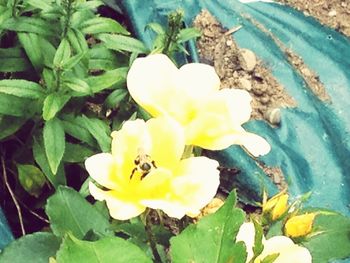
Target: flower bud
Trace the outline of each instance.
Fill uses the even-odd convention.
[[[267,201],[263,201],[263,214],[267,215],[266,214],[270,215],[270,216],[273,221],[278,219],[287,211],[288,207],[288,194],[286,194],[284,190]]]
[[[292,218],[288,219],[285,225],[285,234],[290,237],[301,237],[305,236],[311,232],[314,220],[316,213],[306,213],[306,214],[290,217]]]

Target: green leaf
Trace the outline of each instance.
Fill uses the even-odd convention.
[[[104,42],[106,47],[113,50],[122,51],[135,52],[144,54],[149,52],[149,51],[145,45],[140,41],[134,38],[121,35],[103,34],[101,34],[97,36],[100,40]]]
[[[41,53],[42,48],[40,45],[39,41],[39,37],[37,34],[31,33],[17,33],[18,37],[21,44],[25,50],[28,57],[35,69],[39,72],[41,71],[44,65],[44,61],[42,51]]]
[[[62,123],[64,127],[65,132],[72,136],[73,137],[82,141],[93,147],[96,146],[96,142],[92,135],[91,134],[85,127],[85,120],[80,116],[75,116],[72,114],[66,114],[62,116]]]
[[[224,263],[229,262],[244,263],[246,259],[246,251],[243,242],[234,243],[234,239],[239,229],[245,218],[244,213],[241,209],[235,208],[236,198],[235,192],[231,192],[224,205],[214,214],[209,215],[200,220],[197,224],[188,226],[181,234],[175,237],[171,238],[171,254],[172,262],[176,263],[183,262],[199,262]]]
[[[25,53],[19,48],[0,48],[0,72],[18,72],[25,71],[31,68],[31,66],[28,60],[25,56]]]
[[[81,31],[74,28],[70,28],[67,33],[67,37],[70,44],[75,52],[76,53],[82,53],[88,51],[88,45],[86,40],[82,32]]]
[[[108,108],[116,108],[123,99],[128,95],[128,91],[124,89],[116,89],[110,94],[109,94],[104,103],[104,105]]]
[[[81,263],[128,263],[132,262],[143,263],[152,263],[151,259],[147,257],[145,253],[137,246],[129,242],[117,237],[107,237],[94,242],[78,240],[71,235],[65,238],[61,247],[57,254],[57,263],[64,263],[68,262]]]
[[[63,38],[59,46],[58,47],[53,60],[53,64],[57,67],[61,67],[62,65],[63,64],[67,62],[71,55],[71,48],[68,40]]]
[[[34,159],[52,185],[57,189],[59,185],[66,185],[66,180],[62,162],[59,166],[56,175],[53,174],[50,168],[47,157],[45,152],[44,145],[42,137],[36,136],[38,137],[34,137],[33,148],[33,153]]]
[[[95,152],[89,148],[85,146],[78,144],[66,143],[66,147],[64,156],[63,157],[63,161],[65,162],[72,163],[76,163],[85,161],[86,158],[94,154]]]
[[[61,162],[65,149],[65,136],[63,127],[60,120],[54,117],[52,120],[46,121],[44,127],[43,131],[44,145],[46,154],[50,168],[53,174],[56,174],[58,167]]]
[[[152,30],[159,35],[164,34],[166,33],[163,27],[158,23],[150,23],[146,25],[146,29],[150,29]]]
[[[66,60],[62,65],[63,70],[68,70],[74,67],[80,62],[81,62],[84,57],[85,57],[87,53],[85,52],[84,52],[73,56]]]
[[[254,259],[262,253],[264,248],[262,241],[263,241],[263,229],[262,227],[257,221],[253,220],[255,230],[254,245],[253,249],[254,255]]]
[[[99,119],[95,118],[89,118],[83,115],[84,125],[85,127],[97,141],[100,148],[103,152],[110,152],[111,144],[111,138],[110,136],[111,132],[109,126],[103,121]]]
[[[63,236],[68,233],[71,233],[78,238],[83,238],[89,230],[93,230],[98,233],[105,234],[109,234],[109,221],[99,212],[76,191],[71,188],[61,186],[57,189],[56,193],[49,198],[46,205],[45,210],[50,220],[53,233],[58,236]]]
[[[0,80],[0,93],[3,93],[13,95],[19,97],[34,99],[38,99],[44,96],[45,94],[43,88],[38,83],[25,80],[15,79],[8,79],[4,80]]]
[[[13,116],[20,117],[31,116],[35,110],[36,107],[34,101],[29,99],[19,97],[3,93],[0,97],[0,114],[8,115]],[[27,105],[31,105],[30,109]]]
[[[89,63],[89,69],[97,69],[106,70],[106,71],[115,69],[124,65],[126,64],[122,61],[124,57],[117,56],[115,52],[109,49],[108,49],[102,45],[96,45],[89,50],[89,54],[90,58]]]
[[[49,262],[49,258],[55,256],[56,252],[59,249],[61,240],[51,233],[43,232],[37,232],[33,234],[26,235],[14,241],[8,246],[6,247],[0,255],[0,262],[7,263],[45,263]]]
[[[50,120],[56,116],[56,115],[64,106],[69,100],[71,96],[65,95],[63,95],[57,92],[55,92],[50,94],[45,98],[43,106],[43,117],[46,121]]]
[[[36,8],[44,10],[47,10],[52,8],[52,3],[49,2],[52,2],[52,0],[48,0],[44,1],[40,0],[26,0],[26,3]]]
[[[55,82],[56,78],[54,73],[53,70],[46,68],[44,68],[42,72],[42,76],[45,84],[44,84],[48,90],[53,90],[56,84]]]
[[[123,68],[119,68],[114,70],[108,71],[101,75],[87,78],[87,81],[89,85],[93,91],[93,93],[96,93],[108,88],[109,88],[114,85],[121,85],[125,83],[126,81],[126,77],[128,69],[128,68],[124,67]]]
[[[262,263],[271,263],[276,262],[274,261],[278,258],[279,254],[280,253],[275,253],[270,255],[269,255],[264,258],[261,262]]]
[[[89,34],[110,33],[115,33],[119,34],[128,35],[130,34],[121,24],[114,20],[109,18],[101,17],[96,17],[86,21],[82,24],[80,28],[83,33],[85,34]]]
[[[102,5],[104,5],[104,2],[99,0],[91,0],[87,1],[82,1],[78,3],[77,8],[78,9],[91,9],[93,10],[97,8]]]
[[[22,186],[29,194],[34,196],[38,198],[42,191],[42,189],[46,181],[45,176],[41,171],[40,169],[33,165],[25,165],[17,164],[18,174],[19,181]]]
[[[63,85],[66,86],[77,93],[79,94],[73,94],[73,96],[85,96],[91,94],[92,94],[92,92],[88,84],[84,81],[80,79],[73,77],[68,78],[64,79]]]
[[[315,221],[313,227],[315,233],[306,239],[302,244],[303,245],[308,248],[313,258],[313,261],[319,263],[326,263],[336,259],[342,259],[350,257],[350,218],[336,213],[325,211],[320,214],[316,216]]]
[[[182,43],[187,41],[201,36],[201,31],[195,28],[186,28],[181,30],[177,36],[177,41],[178,43]]]
[[[51,24],[44,20],[39,18],[30,17],[26,17],[22,16],[23,17],[11,18],[10,18],[5,21],[1,24],[0,23],[0,28],[13,31],[20,32],[36,33],[37,34],[47,36],[57,36],[57,33],[55,29],[56,26]]]
[[[72,28],[79,28],[81,24],[88,20],[93,18],[96,16],[93,11],[86,9],[80,9],[82,10],[78,10],[72,14],[70,21],[71,27]]]
[[[13,134],[19,129],[20,129],[22,125],[26,122],[26,118],[21,118],[9,116],[1,116],[0,114],[0,140],[2,140],[7,137]]]

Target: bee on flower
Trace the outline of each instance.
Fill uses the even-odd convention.
[[[144,212],[146,208],[161,209],[170,217],[181,218],[185,215],[194,217],[198,215],[201,209],[209,203],[216,194],[219,182],[218,162],[205,157],[193,157],[182,159],[185,146],[185,137],[183,128],[175,121],[169,118],[162,117],[150,119],[146,122],[142,120],[127,121],[120,130],[112,133],[112,146],[111,153],[99,153],[88,158],[85,163],[86,169],[95,182],[90,182],[89,189],[92,196],[96,199],[101,201],[105,200],[111,216],[119,220],[126,220],[139,215]]]

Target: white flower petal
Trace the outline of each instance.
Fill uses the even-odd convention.
[[[113,191],[104,191],[100,189],[92,183],[90,181],[89,186],[89,190],[91,194],[96,200],[103,201],[105,200],[111,216],[112,217],[118,220],[127,220],[137,216],[144,212],[145,207],[138,203],[132,202],[128,202],[124,200],[118,199],[114,193],[113,195]]]
[[[85,164],[86,169],[91,177],[99,184],[107,188],[111,189],[116,188],[118,187],[115,180],[117,175],[112,172],[116,170],[112,168],[115,166],[115,161],[113,157],[110,153],[101,153],[92,156],[86,159]]]
[[[246,246],[247,256],[246,262],[248,263],[253,258],[254,254],[253,250],[255,239],[255,228],[253,223],[251,222],[246,222],[248,223],[243,223],[240,228],[239,231],[236,236],[236,242],[242,241],[244,242]]]
[[[267,256],[276,253],[280,253],[274,263],[312,263],[312,257],[310,253],[307,248],[296,245],[290,238],[283,236],[274,236],[264,242],[264,248],[263,252],[257,259],[261,260]]]
[[[217,168],[219,165],[217,161],[204,157],[193,157],[181,161],[177,171],[174,171],[174,177],[172,181],[172,188],[168,195],[161,200],[157,199],[153,200],[143,200],[141,204],[156,209],[162,209],[167,215],[180,219],[186,214],[190,216],[195,216],[199,214],[201,209],[213,199],[217,191],[219,184],[219,172]]]
[[[170,118],[161,117],[157,118],[153,118],[147,121],[147,126],[150,136],[152,139],[152,149],[149,153],[152,159],[156,161],[155,165],[170,168],[174,165],[176,165],[180,160],[184,151],[185,143],[185,138],[184,129],[174,120]]]
[[[204,96],[207,96],[216,91],[220,89],[220,80],[213,67],[209,65],[200,63],[189,63],[191,64],[186,64],[182,66],[179,70],[178,75],[176,80],[177,82],[176,86],[184,91],[185,94],[197,99]]]
[[[260,136],[253,133],[248,132],[244,132],[240,134],[239,134],[235,140],[236,140],[236,144],[238,144],[242,146],[250,153],[254,156],[257,157],[263,155],[265,155],[270,152],[271,148],[270,144],[263,138]]]

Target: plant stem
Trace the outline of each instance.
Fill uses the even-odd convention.
[[[152,224],[150,221],[150,213],[151,209],[147,209],[145,213],[145,220],[144,225],[145,223],[145,229],[147,236],[149,242],[155,262],[162,262],[161,259],[161,258],[157,250],[156,244],[156,240],[154,235],[152,231]]]
[[[12,16],[15,17],[17,16],[16,12],[16,8],[18,3],[18,0],[14,0],[12,8]]]
[[[183,11],[179,10],[177,10],[168,15],[168,31],[166,35],[167,35],[165,42],[164,48],[162,53],[171,56],[170,51],[171,44],[177,40],[177,36],[181,30],[183,17],[184,15]]]
[[[193,145],[186,145],[184,151],[183,155],[182,156],[183,159],[191,157],[191,156],[193,152]]]
[[[72,13],[72,6],[73,0],[65,0],[65,7],[64,5],[66,12],[65,22],[62,35],[62,39],[66,37],[68,30]]]

